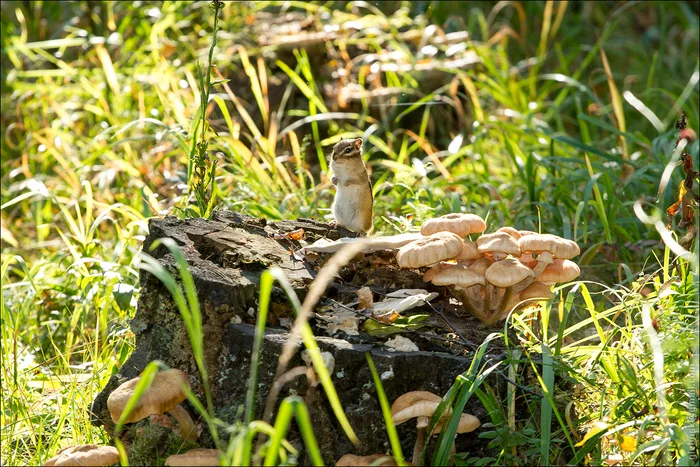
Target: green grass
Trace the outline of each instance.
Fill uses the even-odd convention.
[[[2,2],[2,197],[1,446],[3,464],[40,464],[66,444],[109,443],[107,434],[89,424],[88,406],[113,373],[125,363],[135,343],[127,321],[134,316],[140,267],[156,273],[157,266],[139,257],[148,219],[166,214],[206,216],[211,209],[231,209],[271,219],[327,216],[333,196],[323,151],[341,137],[366,136],[366,156],[374,184],[376,232],[395,233],[417,228],[424,219],[457,210],[488,216],[490,231],[501,225],[560,234],[581,244],[582,280],[562,287],[551,305],[515,313],[507,320],[517,339],[509,342],[509,359],[498,370],[515,382],[504,394],[472,373],[459,380],[455,405],[475,394],[489,412],[491,425],[478,432],[495,449],[493,459],[457,453],[457,464],[541,465],[571,461],[598,464],[614,453],[623,453],[624,462],[693,464],[698,454],[697,364],[698,240],[686,250],[676,242],[684,233],[675,219],[669,232],[663,212],[675,199],[683,174],[671,166],[677,134],[672,125],[683,108],[690,128],[699,130],[699,8],[692,2],[567,3],[383,2],[290,3],[289,11],[311,19],[311,27],[354,21],[361,29],[342,29],[325,46],[289,51],[256,42],[265,12],[279,12],[285,2],[227,3],[222,11],[214,44],[214,16],[207,2],[86,2]],[[232,438],[227,459],[277,462],[279,453],[288,454],[283,434],[293,415],[303,426],[306,412],[298,400],[288,400],[273,426],[246,414],[245,427]],[[476,67],[430,74],[387,70],[376,74],[359,56],[411,64],[447,59],[471,51],[481,59]],[[202,344],[192,286],[184,273],[170,283],[195,349]],[[471,34],[464,51],[433,40],[437,55],[412,43],[411,32],[428,32],[436,25],[435,35],[464,30]],[[385,99],[361,97],[341,107],[337,94],[348,81],[367,89],[398,88],[402,93]],[[277,448],[252,453],[256,433],[264,433]],[[698,141],[687,147],[698,166]],[[441,446],[434,463],[444,462],[448,446]],[[209,162],[197,151],[206,140]],[[203,415],[212,413],[209,401],[202,402]],[[301,336],[310,345],[308,328]]]

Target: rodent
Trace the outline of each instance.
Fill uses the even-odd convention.
[[[354,232],[367,233],[371,231],[373,226],[373,202],[371,181],[362,157],[362,138],[341,140],[333,146],[330,165],[333,175],[331,181],[337,188],[332,210],[335,220],[335,224]]]

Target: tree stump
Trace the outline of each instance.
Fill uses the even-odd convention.
[[[226,211],[216,211],[212,220],[167,218],[152,220],[144,248],[177,278],[176,261],[164,246],[149,250],[155,239],[169,237],[175,240],[187,261],[196,286],[201,308],[204,337],[205,362],[209,375],[216,417],[231,424],[242,420],[254,337],[254,325],[258,308],[259,280],[263,271],[273,266],[281,268],[302,301],[317,270],[331,255],[319,255],[312,264],[296,260],[291,252],[302,247],[298,241],[283,236],[303,228],[305,241],[309,243],[323,237],[334,239],[354,234],[313,220],[271,222]],[[310,320],[320,348],[334,355],[335,367],[331,376],[346,414],[361,443],[359,448],[354,447],[339,425],[320,385],[313,390],[303,375],[284,386],[277,402],[292,393],[306,397],[314,429],[325,463],[331,466],[345,453],[364,455],[387,452],[390,447],[380,407],[365,355],[371,353],[390,403],[403,393],[423,389],[443,396],[458,376],[470,367],[472,351],[458,344],[445,344],[444,338],[458,339],[438,316],[432,316],[420,334],[406,334],[421,350],[416,352],[395,351],[383,345],[386,337],[374,338],[360,330],[359,335],[327,336],[317,319]],[[156,277],[142,270],[140,275],[141,289],[136,316],[130,324],[136,339],[136,350],[93,402],[93,424],[104,427],[111,435],[114,427],[106,403],[109,394],[121,383],[136,376],[154,359],[188,373],[193,391],[203,403],[205,398],[184,324],[169,291]],[[317,312],[333,313],[333,301],[352,306],[356,289],[368,284],[379,293],[404,288],[419,288],[441,292],[443,296],[431,302],[446,313],[458,305],[444,295],[444,291],[422,281],[420,274],[397,268],[394,252],[381,251],[360,255],[340,271],[340,278],[331,285],[317,307]],[[271,299],[267,330],[263,344],[256,401],[256,420],[261,418],[281,349],[288,336],[288,330],[280,325],[294,321],[293,311],[282,289],[274,286]],[[479,345],[492,330],[483,329],[476,319],[451,317],[450,321],[472,344]],[[487,440],[478,439],[478,431],[457,437],[457,450],[485,456]],[[410,456],[416,433],[415,423],[408,422],[397,427],[405,456]],[[483,424],[491,420],[475,395],[469,400],[465,412],[475,414]],[[299,462],[304,463],[303,442],[294,424],[287,437],[300,452]],[[503,348],[492,344],[486,357],[495,362],[504,358]],[[125,439],[150,423],[147,419],[125,429]],[[303,365],[301,344],[287,368]],[[214,447],[206,428],[199,442],[206,447]],[[196,420],[200,415],[185,401],[184,406]],[[443,336],[442,341],[430,337]]]

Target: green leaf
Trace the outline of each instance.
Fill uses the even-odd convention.
[[[423,322],[431,316],[427,314],[414,314],[414,315],[403,317],[403,316],[396,319],[393,324],[383,324],[371,319],[366,320],[363,325],[363,330],[374,337],[378,337],[391,335],[397,333],[416,330],[424,326]]]

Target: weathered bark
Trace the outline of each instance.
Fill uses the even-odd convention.
[[[310,264],[295,260],[289,251],[302,245],[279,235],[304,228],[304,240],[310,243],[323,236],[331,239],[353,235],[342,229],[332,229],[327,224],[305,219],[269,223],[247,216],[223,211],[215,212],[213,220],[168,218],[152,221],[143,249],[177,276],[174,258],[163,245],[150,252],[150,247],[157,238],[170,237],[177,242],[187,261],[196,285],[202,313],[205,362],[209,374],[216,416],[229,424],[242,419],[254,333],[260,274],[272,265],[281,268],[302,301],[317,269],[329,258],[321,254]],[[335,419],[321,386],[317,387],[309,408],[314,428],[325,462],[330,465],[347,452],[365,455],[388,451],[389,443],[365,354],[370,351],[390,402],[403,393],[414,390],[426,390],[443,395],[454,382],[456,376],[469,368],[471,354],[459,345],[440,346],[438,341],[406,333],[419,347],[421,352],[394,352],[381,345],[386,338],[373,338],[365,333],[340,339],[327,336],[311,319],[321,350],[333,353],[336,363],[332,378],[345,411],[362,444],[361,448],[354,448]],[[138,312],[130,324],[136,338],[136,348],[126,363],[93,402],[93,423],[112,433],[114,426],[106,406],[107,397],[119,384],[138,375],[150,361],[159,360],[190,375],[191,390],[204,402],[204,395],[183,322],[169,292],[158,279],[142,271]],[[341,271],[339,281],[329,288],[324,299],[333,298],[343,303],[354,301],[357,287],[369,284],[376,293],[403,288],[437,289],[423,282],[419,273],[398,269],[392,252],[378,252],[359,256]],[[274,286],[261,360],[255,418],[261,418],[265,399],[269,391],[280,351],[287,338],[287,330],[280,327],[280,319],[294,319],[288,300],[280,288]],[[478,345],[489,332],[478,325],[474,318],[454,318],[450,320],[466,338]],[[478,432],[458,436],[458,446],[473,453],[483,450],[485,445],[477,436]],[[409,454],[416,435],[415,424],[407,423],[398,427],[405,454]],[[309,385],[305,377],[298,377],[281,390],[280,399],[294,393],[304,396]],[[465,409],[487,423],[488,415],[474,396]],[[449,332],[440,320],[432,317],[427,323],[443,337]],[[447,312],[460,306],[442,297],[435,304]],[[288,439],[303,452],[301,439],[294,426]],[[300,347],[287,368],[303,364]],[[205,430],[200,439],[201,445],[211,447],[211,437]],[[186,401],[184,406],[196,420],[200,417]],[[491,355],[492,360],[503,357],[496,347]],[[135,427],[126,429],[127,438]],[[319,309],[330,303],[321,301]]]

